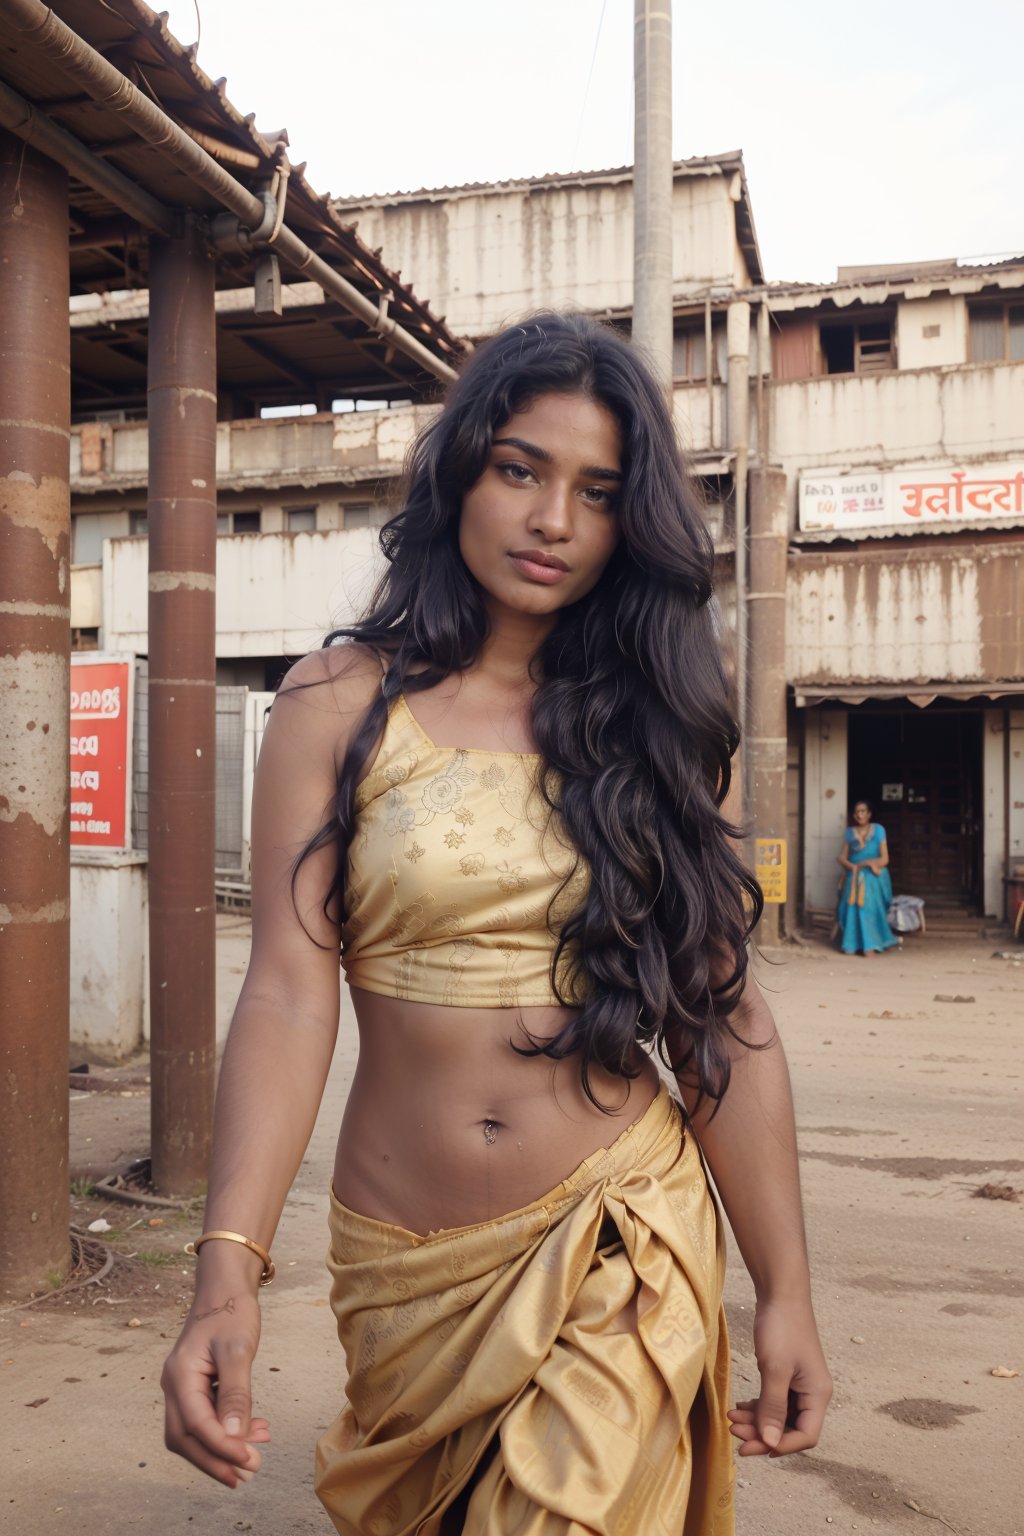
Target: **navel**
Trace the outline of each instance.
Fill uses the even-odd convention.
[[[482,1123],[482,1129],[485,1142],[489,1145],[495,1145],[500,1127],[500,1123],[490,1119],[485,1119]]]

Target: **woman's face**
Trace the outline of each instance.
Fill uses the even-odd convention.
[[[483,474],[464,495],[459,530],[459,548],[468,569],[490,598],[490,608],[539,617],[548,617],[592,591],[619,542],[617,502],[621,480],[621,433],[614,415],[587,395],[575,394],[543,394],[496,431]]]
[[[858,826],[865,826],[869,824],[871,816],[871,811],[869,805],[865,802],[857,802],[853,809],[853,814],[854,824]]]

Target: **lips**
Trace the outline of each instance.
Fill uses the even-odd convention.
[[[512,558],[522,561],[549,567],[564,572],[568,572],[569,568],[567,564],[557,556],[538,550],[523,550],[512,552]]]
[[[539,550],[527,550],[510,553],[510,558],[521,575],[530,582],[545,585],[555,585],[565,579],[569,572],[569,567],[558,557]]]

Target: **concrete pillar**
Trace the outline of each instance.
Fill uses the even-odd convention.
[[[786,475],[780,470],[758,469],[750,474],[750,581],[747,599],[749,614],[749,723],[748,746],[750,823],[754,837],[785,838],[787,833],[787,735],[785,629],[788,525],[786,498]],[[780,905],[767,905],[759,929],[759,942],[771,944],[780,938]]]
[[[68,1109],[69,968],[70,444],[68,199],[66,172],[15,137],[0,131],[0,460],[0,1171],[0,1292],[24,1295],[69,1268]]]
[[[213,257],[197,229],[188,225],[180,239],[155,238],[150,246],[149,421],[149,830],[152,1107],[152,1171],[155,1188],[169,1194],[193,1193],[204,1184],[210,1148],[215,1060],[215,644],[216,454],[215,275]]]
[[[671,390],[673,373],[672,203],[673,199],[671,28],[671,0],[635,0],[634,67],[635,115],[634,194],[634,307],[631,338],[645,353],[668,394]]]

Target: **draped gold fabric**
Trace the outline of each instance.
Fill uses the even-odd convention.
[[[422,1236],[352,1213],[331,1196],[331,1299],[349,1368],[348,1403],[318,1444],[316,1490],[339,1532],[357,1536],[732,1536],[734,1472],[727,1421],[728,1347],[721,1302],[725,1249],[695,1143],[684,1131],[679,1107],[663,1086],[652,1107],[610,1147],[597,1152],[545,1198],[493,1222]]]

